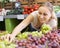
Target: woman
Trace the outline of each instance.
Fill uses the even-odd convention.
[[[48,2],[46,3],[41,6],[40,7],[37,11],[35,11],[28,15],[28,17],[22,21],[19,25],[16,26],[12,33],[13,34],[6,35],[4,38],[9,40],[9,37],[11,42],[19,32],[20,32],[25,28],[31,23],[31,25],[34,29],[39,31],[41,26],[43,26],[41,25],[45,23],[49,25],[51,25],[49,26],[53,29],[57,29],[57,18],[54,13],[53,8],[53,6]]]

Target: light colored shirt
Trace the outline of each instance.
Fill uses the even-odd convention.
[[[40,30],[38,29],[35,27],[34,26],[36,23],[37,25],[38,19],[37,14],[38,16],[38,11],[35,11],[30,14],[34,17],[34,19],[31,23],[32,27],[37,30]],[[48,23],[48,26],[49,24],[52,28],[53,27],[57,26],[57,21],[55,19],[51,19]]]

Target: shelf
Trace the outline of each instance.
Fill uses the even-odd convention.
[[[24,19],[28,16],[26,15],[8,15],[4,16],[0,16],[0,21],[2,21],[6,18],[15,18],[20,19]]]
[[[20,14],[22,15],[10,15],[4,16],[0,16],[0,21],[2,21],[7,18],[17,18],[18,20],[23,19],[24,19],[29,15],[24,15]],[[57,18],[60,18],[60,16],[57,16]]]
[[[3,21],[3,16],[0,16],[0,21]]]

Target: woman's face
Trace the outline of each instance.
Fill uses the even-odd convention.
[[[51,13],[49,9],[48,8],[48,7],[43,6],[39,8],[38,12],[38,16],[40,23],[44,23],[48,22],[51,16]]]

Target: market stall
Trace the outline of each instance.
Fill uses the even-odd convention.
[[[19,1],[15,0],[1,0],[3,1],[0,0],[0,48],[60,48],[60,0],[17,0]],[[6,39],[5,39],[1,37],[8,35],[6,34],[11,34],[14,28],[21,22],[25,19],[26,19],[27,16],[34,11],[38,10],[38,9],[44,2],[48,2],[47,1],[53,4],[54,6],[54,10],[56,14],[58,21],[58,26],[57,30],[51,29],[49,25],[45,24],[43,24],[39,31],[30,31],[30,25],[29,25],[24,29],[20,32],[22,33],[20,33],[16,36],[12,42],[10,42]]]

